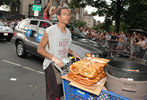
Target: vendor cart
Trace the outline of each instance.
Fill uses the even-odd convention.
[[[85,89],[82,89],[72,85],[70,85],[70,81],[64,78],[62,78],[63,89],[64,95],[64,99],[67,100],[132,100],[128,98],[127,98],[111,92],[107,90],[104,88],[99,92],[99,95],[94,94],[84,90]],[[71,63],[65,66],[61,69],[60,70],[61,73],[63,77],[66,76],[67,72],[68,74],[69,69],[69,65],[71,65]]]
[[[70,81],[63,79],[62,80],[63,84],[64,96],[65,100],[131,100],[131,99],[124,97],[121,96],[111,92],[104,89],[102,89],[101,93],[98,95],[100,96],[92,94],[86,91],[80,89],[76,87],[69,85]]]

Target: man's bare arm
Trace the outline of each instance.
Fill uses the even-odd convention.
[[[69,54],[73,55],[74,52],[69,48],[68,51]]]
[[[50,46],[49,45],[48,40],[48,35],[46,31],[45,31],[43,36],[41,40],[37,49],[37,51],[38,53],[46,58],[51,59],[53,58],[53,55],[49,54],[45,49],[46,45]]]
[[[37,51],[38,53],[46,58],[47,58],[53,61],[57,66],[62,67],[64,64],[61,59],[57,58],[53,55],[49,53],[45,50],[46,45],[50,46],[49,45],[48,40],[48,35],[46,31],[45,31],[43,36],[37,49]]]

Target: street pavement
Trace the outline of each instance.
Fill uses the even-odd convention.
[[[28,57],[24,59],[17,56],[15,50],[15,46],[11,42],[7,42],[2,40],[0,40],[0,100],[45,100],[46,97],[45,83],[44,73],[42,69],[42,65],[43,59],[37,58],[39,57],[29,55]]]
[[[28,55],[27,58],[21,58],[16,55],[15,45],[13,43],[2,40],[0,40],[0,100],[45,100],[46,95],[45,84],[45,80],[44,73],[42,69],[42,65],[43,59],[36,57],[37,56]],[[117,57],[114,57],[114,60],[127,61],[141,63],[141,61],[140,59],[130,60],[129,58],[119,57],[115,56]]]

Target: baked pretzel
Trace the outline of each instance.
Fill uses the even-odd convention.
[[[79,74],[85,77],[90,78],[95,78],[95,77],[97,74],[98,73],[96,68],[94,67],[88,67],[84,68],[83,70],[81,70]]]
[[[81,75],[76,75],[70,72],[67,74],[68,77],[81,84],[88,86],[90,86],[97,83],[99,81],[96,79],[89,79],[85,77],[79,76]]]
[[[109,62],[111,60],[102,58],[92,57],[87,57],[84,59],[92,60],[90,61],[95,61],[101,63],[105,63],[105,64]]]
[[[94,60],[84,59],[82,60],[81,60],[72,64],[70,67],[70,71],[67,75],[68,77],[81,84],[89,86],[95,84],[99,81],[106,76],[106,74],[103,69],[104,69],[104,68],[106,65],[106,63],[101,63]],[[92,58],[92,57],[89,59],[95,59],[97,58]]]

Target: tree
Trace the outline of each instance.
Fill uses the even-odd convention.
[[[147,30],[147,1],[145,0],[130,0],[128,8],[126,12],[125,11],[124,19],[124,23],[128,25],[128,30],[131,29],[137,29],[135,28],[139,29],[138,28],[142,29]]]
[[[86,22],[78,19],[79,20],[74,20],[72,21],[72,25],[76,27],[81,27],[86,26]]]
[[[89,5],[93,7],[97,8],[97,11],[93,13],[92,14],[92,15],[96,15],[98,14],[100,16],[104,16],[107,18],[105,19],[110,19],[111,21],[115,21],[115,31],[117,32],[119,31],[119,27],[122,15],[123,15],[124,8],[127,4],[128,3],[127,1],[129,0],[111,0],[112,3],[109,5],[109,3],[108,5],[106,1],[102,0],[71,0],[71,2],[72,6],[70,7],[86,7],[84,6]]]
[[[120,28],[122,30],[123,28],[126,32],[127,28],[128,30],[134,28],[140,28],[146,30],[147,30],[147,12],[147,0],[111,0],[111,3],[108,4],[105,0],[71,0],[71,6],[72,8],[81,7],[85,7],[87,5],[97,8],[97,11],[92,13],[93,16],[97,15],[101,16],[105,16],[105,27],[107,31],[109,29],[108,25],[114,21],[115,23],[115,31],[118,32],[119,32]]]
[[[112,25],[112,21],[107,17],[106,16],[104,27],[105,31],[114,31],[114,29]]]
[[[20,1],[18,0],[1,0],[0,3],[0,7],[2,5],[6,5],[10,6],[11,12],[17,12],[17,7],[18,9],[20,5]]]
[[[92,29],[94,29],[98,31],[103,32],[104,30],[104,23],[100,23],[102,24],[98,24],[92,27]]]

